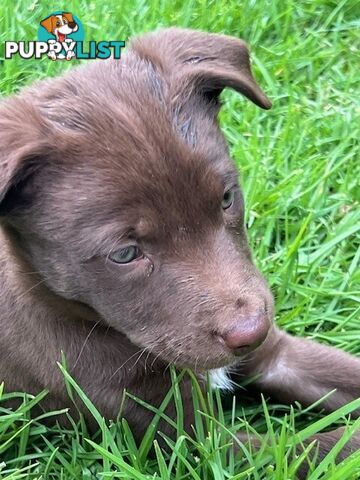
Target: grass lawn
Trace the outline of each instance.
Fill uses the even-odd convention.
[[[239,167],[246,200],[248,231],[257,264],[269,281],[276,299],[278,325],[297,335],[305,335],[355,354],[360,354],[360,273],[359,269],[360,191],[360,118],[359,87],[360,3],[356,0],[305,0],[298,2],[291,0],[188,0],[167,2],[163,0],[123,0],[59,2],[49,8],[46,2],[2,0],[0,8],[0,92],[5,96],[42,77],[57,74],[73,66],[74,62],[52,62],[46,58],[40,60],[4,60],[3,45],[4,40],[36,40],[39,22],[56,8],[72,12],[80,18],[86,30],[85,40],[128,40],[132,35],[164,26],[182,26],[229,34],[245,39],[251,46],[255,75],[275,106],[268,112],[262,111],[232,91],[223,93],[224,106],[220,116],[222,126],[231,146],[232,155]],[[156,426],[150,427],[141,445],[136,447],[126,421],[108,425],[89,404],[100,426],[99,434],[90,438],[83,423],[67,430],[60,427],[46,427],[41,419],[31,419],[31,406],[40,399],[24,395],[24,402],[18,410],[12,412],[1,406],[8,393],[0,392],[0,479],[165,479],[219,480],[224,479],[294,479],[299,462],[294,456],[294,445],[322,428],[333,428],[351,422],[345,417],[352,407],[345,408],[330,416],[297,405],[289,406],[277,404],[267,398],[250,400],[244,389],[235,400],[225,399],[222,409],[220,395],[201,397],[194,382],[194,404],[197,411],[194,440],[190,440],[182,430],[182,409],[175,376],[173,390],[178,408],[176,444],[169,440],[170,452],[163,452],[155,441],[156,457],[149,455]],[[360,454],[356,454],[336,467],[333,452],[317,467],[312,467],[309,479],[360,479]],[[268,435],[269,440],[258,453],[242,447],[236,455],[230,447],[233,432],[243,428]],[[69,389],[78,388],[67,378]]]

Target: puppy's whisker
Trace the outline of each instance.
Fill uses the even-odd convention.
[[[78,363],[85,348],[87,343],[89,340],[92,334],[100,323],[100,320],[93,325],[93,326],[86,337],[81,348],[77,358],[74,364],[73,369],[75,369]]]
[[[145,363],[144,368],[145,366],[145,372],[147,369],[147,363],[149,358],[153,351],[154,346],[148,348],[148,352],[146,357],[145,359]]]
[[[153,368],[155,363],[159,357],[164,355],[169,349],[169,347],[166,347],[158,353],[154,358],[150,366],[151,370]]]
[[[26,296],[29,293],[45,282],[46,282],[46,279],[43,279],[41,280],[22,293],[22,294],[17,297],[17,300],[19,300]]]
[[[132,365],[131,369],[134,369],[140,360],[143,354],[147,351],[148,347],[144,347],[146,348],[143,348],[140,354],[133,365]]]
[[[120,372],[125,366],[126,365],[135,357],[139,355],[141,356],[142,355],[144,350],[146,350],[146,349],[142,348],[136,352],[128,358],[127,357],[126,361],[117,368],[108,379],[108,384],[116,375],[116,374]]]

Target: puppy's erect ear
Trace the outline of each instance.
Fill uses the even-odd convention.
[[[44,141],[48,136],[42,127],[42,123],[40,115],[31,105],[23,101],[19,98],[13,98],[0,105],[0,216],[5,216],[16,206],[19,196],[20,191],[26,180],[43,164],[48,149]]]
[[[54,22],[56,19],[57,18],[53,16],[55,15],[51,15],[40,22],[40,25],[44,27],[47,31],[48,33],[52,33],[53,32]]]
[[[190,30],[171,28],[142,36],[132,42],[131,47],[140,57],[149,60],[171,78],[172,96],[188,96],[194,91],[199,91],[216,96],[226,87],[232,88],[245,96],[261,108],[267,109],[271,108],[271,102],[262,91],[252,76],[249,57],[249,51],[246,43],[233,37]]]

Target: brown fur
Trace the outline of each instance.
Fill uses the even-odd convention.
[[[235,89],[264,109],[272,106],[251,75],[247,46],[238,39],[186,30],[170,29],[136,39],[121,61],[102,61],[75,68],[63,77],[43,81],[2,103],[0,110],[0,215],[2,219],[0,235],[0,377],[8,389],[36,393],[45,388],[50,390],[46,408],[57,408],[69,404],[57,363],[63,350],[71,373],[106,418],[116,418],[124,388],[154,405],[159,405],[170,385],[168,364],[190,367],[198,372],[233,364],[246,355],[247,362],[237,367],[241,374],[259,373],[258,386],[284,400],[311,403],[335,387],[339,390],[325,404],[329,411],[360,395],[360,361],[340,351],[285,334],[272,325],[273,300],[266,283],[253,265],[244,227],[244,207],[237,173],[216,120],[219,94],[225,86]],[[124,413],[138,439],[152,416],[137,404],[126,402]],[[132,244],[140,245],[145,257],[123,266],[109,260],[110,253]],[[234,190],[234,203],[226,211],[220,208],[225,189]],[[184,405],[191,405],[189,384],[183,383]],[[266,341],[251,353],[269,332]]]

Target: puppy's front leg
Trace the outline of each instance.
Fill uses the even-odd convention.
[[[334,410],[360,396],[360,359],[335,348],[319,344],[309,339],[293,337],[278,329],[273,327],[264,343],[249,357],[247,362],[240,366],[237,370],[246,375],[255,375],[255,385],[263,391],[269,393],[283,402],[289,402],[298,401],[304,405],[310,405],[332,391],[337,389],[321,403],[321,407],[329,411]],[[321,460],[333,447],[344,433],[342,428],[330,432],[319,433],[306,440],[305,446],[315,440],[319,447],[317,462]],[[360,433],[356,432],[339,453],[337,457],[338,462],[360,448]],[[245,442],[250,441],[256,449],[260,444],[257,438],[250,437],[243,433],[239,433],[239,438]],[[308,471],[308,463],[304,461],[298,473],[299,479],[305,479]],[[356,411],[352,414],[359,416],[360,411]],[[299,445],[298,452],[302,451]]]
[[[321,407],[329,411],[333,410],[360,396],[360,359],[335,348],[323,345],[308,339],[295,337],[273,327],[263,345],[250,355],[244,365],[239,367],[240,371],[247,375],[256,375],[255,385],[263,391],[267,392],[281,401],[288,402],[298,401],[305,405],[312,404],[334,389],[337,390],[321,403]],[[359,415],[359,411],[353,413]]]

